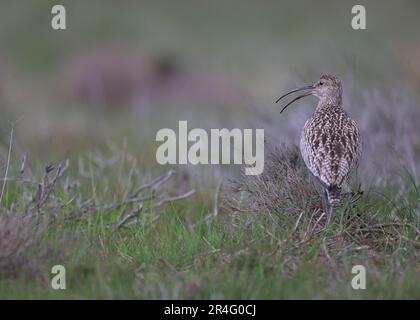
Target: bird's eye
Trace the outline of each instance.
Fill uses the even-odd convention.
[[[321,81],[319,83],[321,86],[325,84],[323,83],[325,82]]]

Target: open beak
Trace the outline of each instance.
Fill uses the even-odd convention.
[[[294,102],[302,98],[313,94],[312,91],[314,88],[314,86],[310,85],[297,89],[293,90],[285,94],[279,98],[276,102],[277,103],[283,98],[293,93],[304,90],[312,90],[310,91],[305,93],[297,97],[290,102],[286,105],[283,108],[280,112],[281,113],[290,105]]]

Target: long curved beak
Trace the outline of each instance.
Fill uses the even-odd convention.
[[[293,90],[283,95],[275,101],[277,103],[282,99],[287,96],[293,93],[304,90],[313,90],[315,86],[310,85],[297,89]],[[290,105],[294,102],[302,98],[307,96],[312,95],[312,91],[309,91],[297,97],[290,102],[286,105],[283,108],[280,112],[280,114]]]

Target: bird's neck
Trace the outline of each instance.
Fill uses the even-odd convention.
[[[324,111],[329,109],[338,111],[341,110],[342,110],[342,100],[341,96],[332,96],[330,97],[324,97],[320,98],[320,99],[317,106],[316,111]]]

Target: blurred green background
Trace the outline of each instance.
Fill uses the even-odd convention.
[[[67,9],[67,31],[56,31],[51,28],[51,8],[57,1],[2,1],[0,8],[0,69],[2,138],[6,143],[11,123],[18,121],[15,132],[19,146],[30,154],[34,152],[44,161],[104,145],[109,141],[120,144],[124,140],[153,165],[156,145],[154,137],[158,129],[166,127],[176,128],[178,120],[189,120],[191,127],[217,128],[224,127],[263,127],[270,138],[296,143],[305,120],[311,113],[316,101],[308,99],[280,118],[278,111],[280,106],[272,103],[278,95],[298,85],[315,82],[322,73],[333,73],[343,80],[346,99],[346,110],[359,122],[365,137],[365,153],[378,168],[389,168],[396,153],[407,160],[407,165],[416,166],[415,155],[419,147],[418,114],[418,94],[420,90],[420,40],[418,36],[420,4],[416,1],[363,1],[367,11],[367,29],[358,31],[351,29],[351,7],[360,2],[344,1],[208,1],[73,1],[59,1]],[[385,158],[387,163],[375,163]]]

